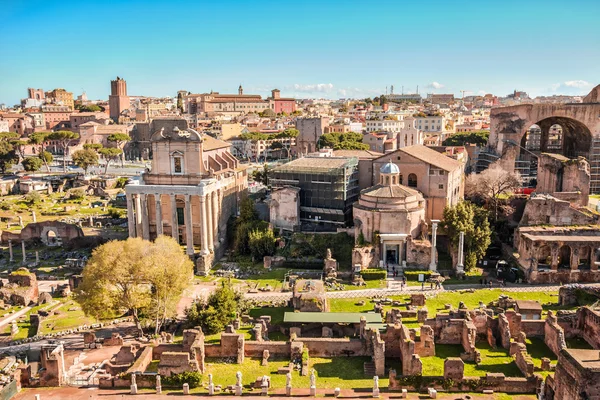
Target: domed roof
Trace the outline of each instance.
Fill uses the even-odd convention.
[[[380,169],[380,173],[391,174],[399,174],[400,172],[399,167],[395,164],[390,161],[386,164],[383,165]]]

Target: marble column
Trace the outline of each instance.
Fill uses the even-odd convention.
[[[134,237],[140,237],[143,235],[142,228],[142,222],[141,203],[141,199],[139,194],[134,194],[135,208],[135,222],[136,236]]]
[[[201,254],[209,254],[208,246],[207,223],[206,196],[201,194],[200,199],[201,221]]]
[[[10,240],[8,241],[9,249],[9,262],[13,262],[14,260],[13,255],[12,240]]]
[[[136,235],[135,213],[134,212],[133,200],[132,195],[128,194],[130,195],[126,195],[127,207],[128,228],[129,230],[129,237],[135,237]]]
[[[26,255],[25,244],[24,240],[21,241],[22,251],[22,255],[23,263],[27,262],[26,261]]]
[[[177,211],[176,202],[176,196],[174,195],[170,195],[171,205],[171,228],[172,232],[171,233],[172,237],[175,238],[179,244],[178,225]]]
[[[189,256],[194,255],[193,235],[192,214],[191,199],[191,195],[185,195],[185,216],[186,238],[186,251]]]
[[[150,239],[149,230],[149,219],[148,206],[147,195],[142,193],[141,198],[141,213],[140,211],[142,222],[142,236],[144,240],[148,240]]]
[[[219,243],[219,235],[218,237],[219,231],[219,207],[218,196],[217,192],[214,192],[212,196],[212,209],[213,217],[212,215],[213,227],[213,242],[217,244]]]
[[[154,195],[155,203],[155,211],[156,229],[156,233],[157,237],[163,234],[162,210],[161,198],[161,194],[156,194]]]
[[[464,232],[461,231],[459,237],[458,257],[456,269],[457,272],[462,273],[464,272]]]
[[[432,244],[431,251],[431,261],[429,266],[429,270],[432,271],[437,271],[436,254],[437,230],[438,222],[439,224],[440,220],[432,220],[432,233],[431,246]]]
[[[214,251],[213,225],[213,221],[212,200],[212,194],[208,194],[207,197],[205,205],[206,205],[206,209],[207,223],[206,221],[207,229],[207,234],[208,248],[210,251]]]

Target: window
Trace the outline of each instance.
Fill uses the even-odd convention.
[[[403,184],[403,176],[401,173],[399,176],[399,184]]]
[[[414,173],[410,173],[408,177],[408,186],[411,187],[417,187],[417,177]]]
[[[439,184],[438,187],[440,189],[444,189],[444,185],[443,184]]]
[[[183,172],[183,158],[180,156],[174,156],[173,159],[173,172],[176,174],[182,174]]]
[[[429,170],[429,175],[433,175],[435,174],[435,170],[431,168]]]
[[[439,171],[439,175],[444,175],[445,171],[441,170]]]
[[[181,207],[179,207],[175,210],[177,210],[177,222],[179,226],[180,226],[185,224],[184,219],[184,209]]]

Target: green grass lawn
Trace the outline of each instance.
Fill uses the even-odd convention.
[[[541,359],[545,357],[550,359],[553,364],[557,361],[557,357],[549,348],[545,343],[543,339],[539,338],[526,338],[527,351],[532,358],[534,362],[534,366],[537,368],[541,368]],[[552,374],[552,371],[536,371],[545,378],[548,374]]]
[[[98,321],[85,315],[78,303],[73,300],[68,300],[66,303],[56,310],[60,313],[56,316],[53,312],[41,321],[42,327],[40,331],[41,334],[46,334],[54,332],[58,332],[66,329],[70,329],[85,324],[89,325],[98,322]],[[68,311],[74,308],[78,309],[74,311]]]
[[[509,377],[521,377],[522,374],[516,365],[512,357],[508,356],[508,351],[502,348],[492,349],[486,342],[477,343],[477,348],[481,353],[481,364],[476,364],[473,362],[465,362],[464,376],[485,376],[488,372],[497,373],[503,373]],[[460,357],[460,354],[464,351],[462,345],[448,345],[436,344],[436,355],[431,357],[422,357],[423,367],[423,376],[443,376],[444,359],[451,357]]]
[[[373,384],[373,380],[364,376],[363,367],[364,362],[370,361],[370,357],[348,357],[326,358],[316,358],[310,357],[310,368],[314,368],[317,379],[317,387],[332,389],[338,387],[343,389],[362,388],[370,388]],[[207,358],[207,373],[213,373],[215,385],[233,385],[236,381],[235,375],[237,371],[242,372],[243,384],[247,386],[254,382],[256,378],[266,375],[270,375],[273,389],[281,389],[285,388],[286,376],[277,374],[277,369],[289,365],[289,360],[269,360],[268,366],[261,366],[261,360],[256,358],[246,358],[242,365],[224,363],[219,359],[213,359]],[[298,388],[309,388],[309,376],[301,376],[295,370],[292,374],[292,386]],[[388,387],[388,378],[380,378],[380,388]],[[203,385],[209,382],[206,373],[203,378]]]

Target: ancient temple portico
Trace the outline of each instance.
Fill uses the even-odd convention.
[[[244,169],[238,168],[237,161],[229,152],[229,145],[213,138],[207,138],[190,129],[184,131],[176,127],[170,132],[163,129],[152,136],[152,144],[154,156],[152,170],[143,175],[143,183],[138,185],[132,184],[126,186],[126,192],[129,236],[152,240],[161,235],[171,236],[185,247],[186,254],[196,259],[197,273],[203,274],[209,270],[213,262],[223,253],[226,237],[227,219],[236,213],[240,199],[247,187],[247,177]]]

